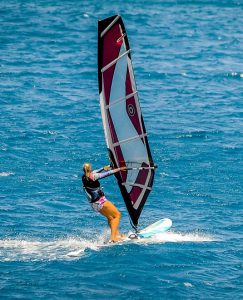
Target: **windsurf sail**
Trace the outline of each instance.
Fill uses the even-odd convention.
[[[126,172],[123,171],[116,173],[118,184],[132,222],[136,228],[139,218],[147,198],[152,188],[155,169],[148,142],[147,135],[139,103],[138,97],[131,59],[131,52],[126,31],[121,16],[116,15],[98,22],[98,72],[100,103],[104,131],[110,159],[113,167],[129,167]]]

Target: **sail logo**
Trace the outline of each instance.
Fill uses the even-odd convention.
[[[133,105],[131,104],[129,104],[128,107],[128,112],[130,116],[134,116],[135,114],[135,109]]]

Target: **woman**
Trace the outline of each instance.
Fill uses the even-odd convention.
[[[101,179],[111,175],[117,172],[126,170],[126,167],[118,168],[110,170],[110,166],[106,166],[97,170],[92,171],[92,165],[86,162],[83,166],[83,170],[84,174],[82,177],[83,186],[86,193],[88,199],[91,204],[92,208],[103,215],[108,219],[108,223],[111,230],[110,242],[116,242],[122,239],[123,235],[121,235],[118,229],[121,216],[121,214],[114,204],[107,200],[100,186],[99,179]]]

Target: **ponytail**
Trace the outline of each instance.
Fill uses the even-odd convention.
[[[91,171],[91,164],[89,163],[84,163],[83,166],[83,171],[85,175],[90,171]]]

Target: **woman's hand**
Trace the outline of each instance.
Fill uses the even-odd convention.
[[[104,166],[103,168],[105,171],[109,171],[111,167],[109,166],[111,165],[106,165],[108,166]]]
[[[120,170],[123,171],[127,170],[127,167],[123,166],[125,167],[120,167]]]

